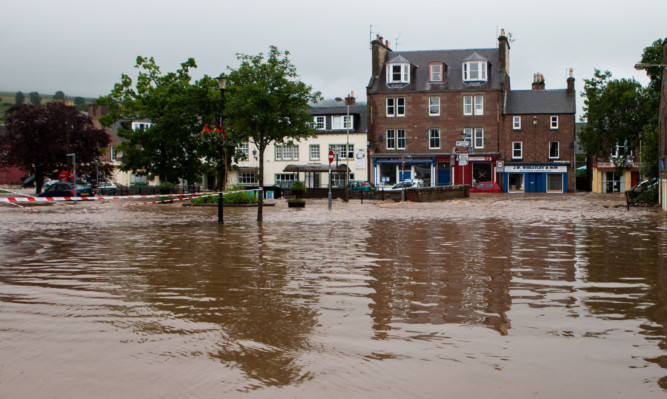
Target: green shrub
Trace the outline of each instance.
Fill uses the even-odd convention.
[[[296,180],[298,181],[294,181],[290,187],[291,192],[298,198],[299,198],[308,190],[303,182]]]
[[[255,194],[255,192],[241,191],[241,192],[225,194],[223,197],[223,204],[253,204],[258,203],[258,199]],[[218,195],[214,195],[206,197],[193,199],[191,201],[192,204],[217,204],[218,200]],[[235,191],[244,190],[244,187],[240,186],[232,186],[230,191]]]

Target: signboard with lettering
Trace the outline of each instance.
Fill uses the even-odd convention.
[[[505,165],[504,171],[508,173],[567,173],[567,165]]]
[[[470,147],[470,142],[468,141],[456,141],[456,147]]]
[[[455,149],[454,147],[454,152],[458,154],[467,153],[471,152],[472,150],[472,148],[470,147],[456,147]]]

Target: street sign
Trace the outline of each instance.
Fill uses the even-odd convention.
[[[334,154],[333,150],[329,150],[328,159],[329,163],[331,164],[334,160]]]
[[[500,160],[499,160],[497,161],[496,162],[496,167],[500,169],[504,168],[504,161]]]
[[[471,147],[455,147],[454,149],[455,153],[459,154],[468,153],[472,151]]]
[[[468,154],[459,154],[457,157],[459,161],[468,161],[469,157],[468,158]]]
[[[468,160],[459,160],[458,165],[461,166],[467,166],[468,164]]]
[[[470,147],[470,142],[466,140],[464,141],[456,141],[456,147]]]

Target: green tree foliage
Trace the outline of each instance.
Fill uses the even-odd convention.
[[[658,39],[649,46],[644,49],[641,60],[641,63],[650,64],[664,64],[663,59],[663,39]],[[658,66],[654,67],[647,67],[646,72],[651,81],[649,85],[651,89],[657,92],[660,91],[662,75],[662,68]]]
[[[32,105],[41,106],[41,103],[42,99],[38,92],[32,92],[30,93],[29,94],[29,98],[30,102]]]
[[[58,100],[63,101],[65,100],[65,93],[62,91],[56,91],[53,97],[54,100]]]
[[[230,123],[240,132],[243,137],[256,145],[258,149],[260,166],[259,177],[260,188],[264,186],[264,151],[271,142],[283,143],[313,136],[315,133],[310,124],[312,117],[307,111],[311,103],[315,103],[321,99],[320,92],[313,92],[311,87],[298,80],[296,68],[288,59],[289,51],[281,52],[272,45],[267,56],[262,53],[255,55],[236,54],[240,64],[238,68],[231,71],[227,91],[225,113]],[[257,220],[262,222],[262,195],[259,203]]]
[[[94,163],[105,150],[111,140],[103,129],[96,129],[87,115],[77,112],[74,107],[69,107],[61,102],[48,102],[45,108],[34,105],[15,105],[6,112],[6,124],[7,134],[3,143],[7,146],[6,157],[1,160],[5,165],[18,166],[31,172],[36,178],[36,193],[41,192],[44,177],[52,177],[60,171],[69,169],[67,153],[75,153],[77,161],[77,175],[91,178],[95,178],[95,167]],[[100,177],[111,176],[113,165],[100,165]]]
[[[97,102],[108,105],[109,113],[101,118],[101,123],[108,126],[118,121],[124,122],[119,130],[119,135],[127,140],[118,146],[118,150],[125,153],[121,170],[130,171],[138,175],[158,176],[161,181],[177,182],[181,178],[193,182],[204,171],[206,166],[202,158],[212,157],[204,143],[202,132],[204,124],[216,120],[220,109],[220,96],[215,79],[205,76],[199,81],[191,83],[190,68],[197,68],[194,59],[190,58],[175,72],[163,74],[153,58],[138,57],[135,66],[140,70],[135,85],[128,75],[123,74],[109,95],[100,98]],[[148,119],[153,124],[147,130],[130,130],[130,121]]]
[[[623,168],[629,166],[621,161],[632,152],[635,156],[639,143],[640,133],[646,130],[656,121],[657,113],[657,100],[652,90],[642,87],[640,83],[633,79],[613,79],[609,71],[602,72],[596,69],[593,78],[584,80],[584,117],[588,123],[580,132],[579,137],[581,143],[587,154],[596,156],[606,159],[618,149],[619,156],[617,166]]]
[[[86,111],[86,107],[85,100],[83,97],[78,97],[78,96],[74,98],[74,104],[76,109],[80,111]]]
[[[23,105],[25,102],[25,95],[20,91],[18,91],[15,96],[15,105]]]

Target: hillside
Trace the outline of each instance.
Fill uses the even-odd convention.
[[[16,92],[0,91],[0,124],[4,122],[5,113],[9,108],[15,104],[15,100]],[[94,103],[97,98],[90,98],[82,97],[84,101],[82,106],[78,107],[83,110],[87,110],[88,104]],[[43,105],[50,101],[52,101],[54,96],[53,94],[47,94],[39,93],[42,99],[41,104]],[[68,95],[66,93],[65,100],[69,105],[75,106],[75,99],[80,96]],[[30,104],[29,94],[30,92],[23,91],[25,98],[24,104]]]

